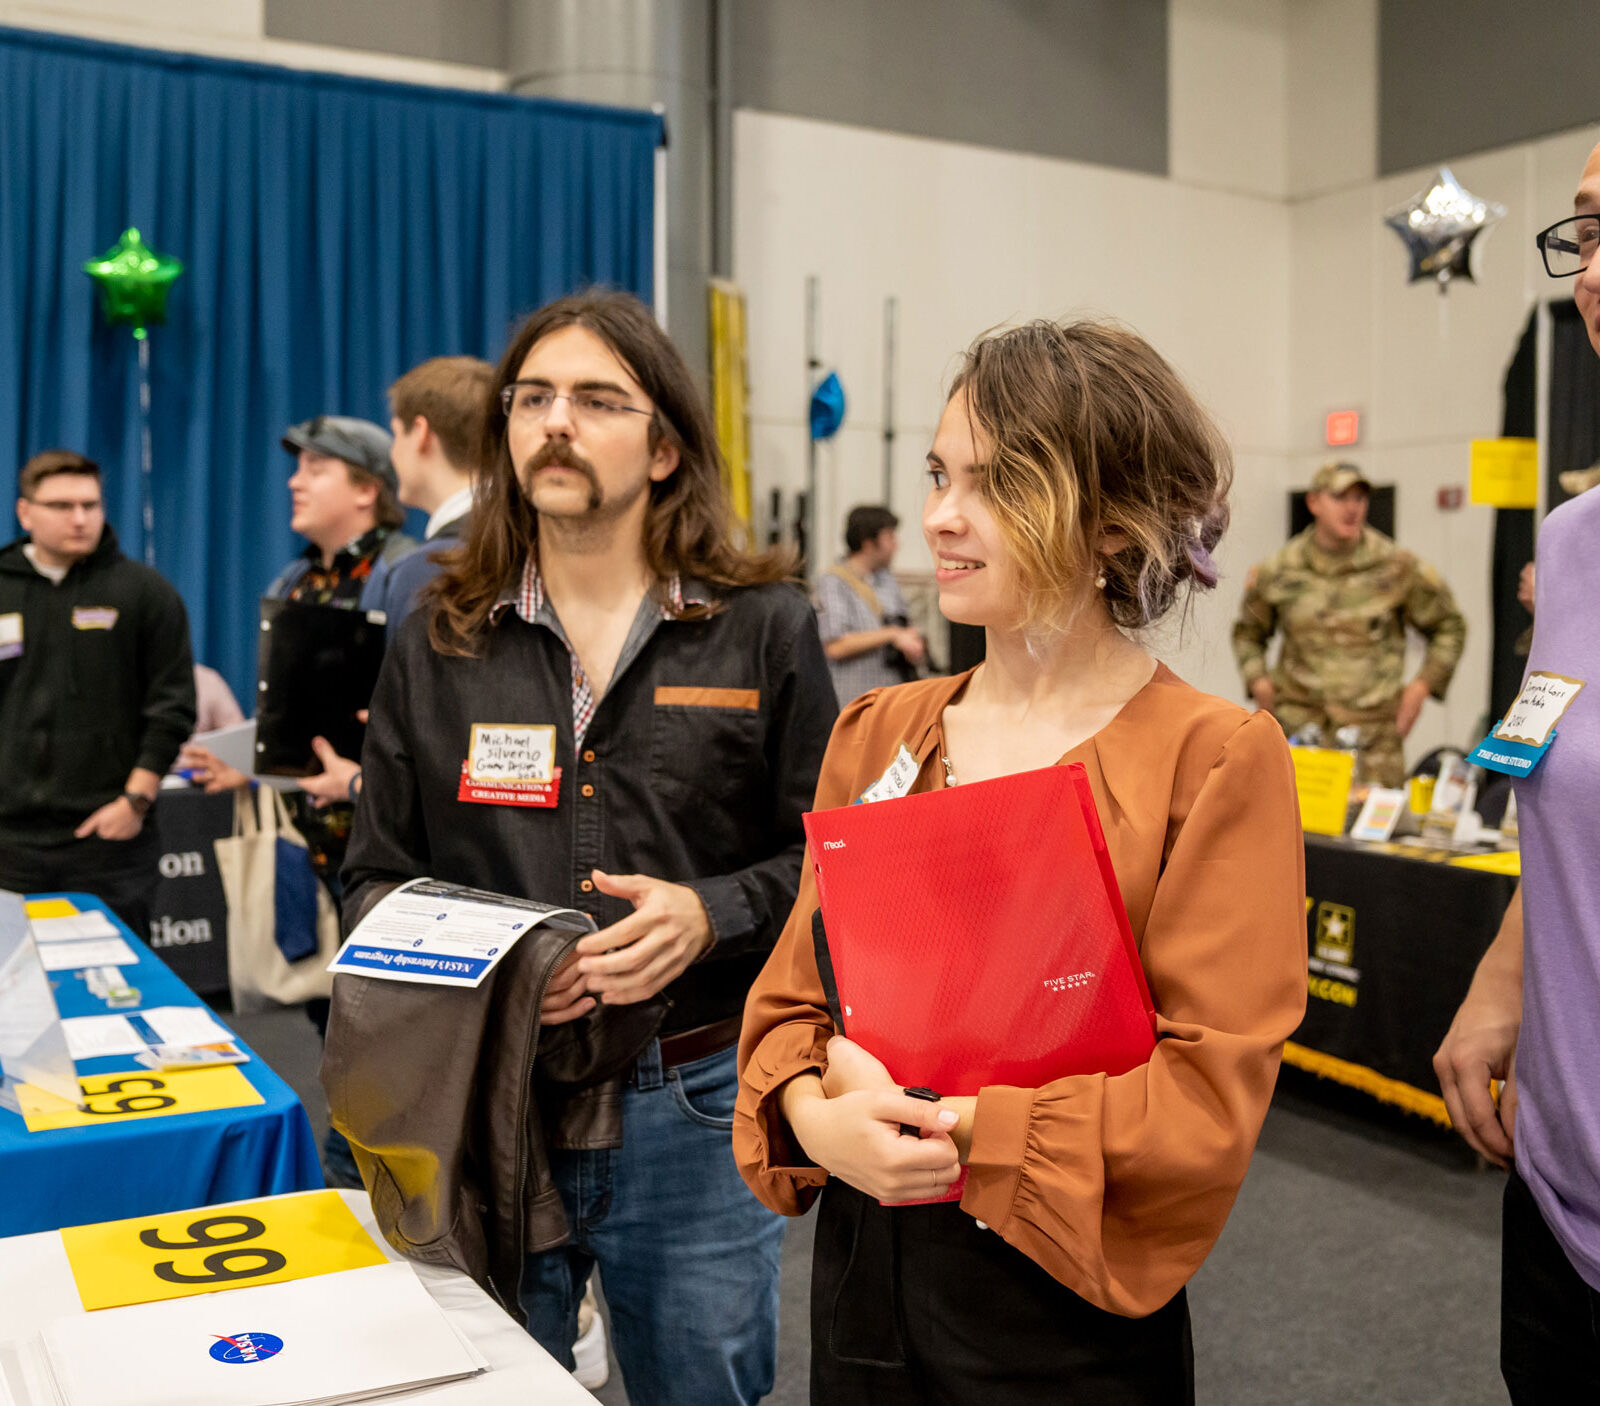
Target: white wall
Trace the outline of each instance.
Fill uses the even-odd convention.
[[[1413,758],[1442,742],[1470,742],[1488,701],[1491,509],[1439,510],[1438,488],[1466,485],[1470,440],[1499,434],[1502,378],[1534,300],[1563,291],[1543,276],[1530,237],[1570,208],[1571,190],[1598,128],[1453,161],[1464,185],[1507,206],[1508,217],[1482,240],[1477,280],[1442,297],[1430,286],[1406,284],[1406,252],[1381,216],[1431,182],[1432,169],[1376,178],[1377,0],[1171,0],[1171,178],[1163,178],[741,110],[735,121],[735,275],[749,293],[754,473],[763,512],[766,489],[803,487],[805,464],[804,283],[808,273],[821,278],[821,360],[841,374],[851,401],[845,430],[822,451],[819,515],[828,552],[849,506],[881,497],[883,298],[896,295],[900,310],[894,509],[913,519],[921,500],[920,466],[956,356],[979,330],[1016,318],[1105,312],[1134,325],[1184,373],[1232,440],[1238,470],[1221,588],[1204,599],[1182,640],[1157,641],[1162,654],[1197,685],[1238,698],[1227,635],[1246,569],[1283,542],[1288,498],[1328,456],[1323,419],[1332,408],[1361,411],[1361,442],[1349,453],[1379,482],[1397,486],[1399,539],[1447,575],[1469,620],[1468,648],[1446,704],[1429,704],[1407,750]],[[902,565],[924,570],[926,553],[916,532],[903,533]]]
[[[1406,284],[1407,256],[1399,238],[1381,222],[1384,214],[1432,183],[1434,167],[1376,178],[1376,0],[1296,0],[1290,30],[1290,69],[1298,104],[1292,109],[1289,218],[1291,292],[1289,436],[1295,485],[1301,487],[1324,458],[1324,417],[1332,409],[1361,411],[1361,442],[1345,454],[1364,466],[1375,482],[1396,485],[1398,538],[1446,575],[1468,619],[1468,647],[1445,705],[1429,704],[1407,748],[1412,759],[1438,744],[1474,742],[1487,705],[1492,619],[1489,596],[1493,512],[1483,506],[1443,512],[1436,504],[1440,487],[1467,486],[1470,440],[1500,433],[1504,375],[1534,302],[1571,291],[1544,276],[1532,235],[1568,211],[1579,171],[1600,130],[1587,129],[1448,162],[1466,189],[1506,206],[1507,217],[1480,239],[1475,283],[1459,284],[1442,297],[1431,284]]]
[[[1304,0],[1169,0],[1169,175],[1183,183],[1280,198],[1288,194],[1290,124],[1288,35],[1291,9]]]
[[[1173,666],[1202,688],[1239,697],[1227,634],[1245,570],[1282,541],[1289,468],[1289,219],[1283,78],[1287,63],[1286,7],[1278,0],[1174,0],[1173,73],[1186,72],[1186,98],[1174,99],[1173,164],[1186,175],[1166,178],[744,110],[735,114],[735,276],[749,296],[753,473],[761,510],[773,486],[792,494],[804,486],[806,449],[805,281],[820,279],[820,359],[841,376],[851,403],[845,429],[821,453],[818,519],[824,531],[819,558],[838,550],[843,516],[853,504],[882,498],[882,329],[884,298],[898,298],[897,434],[892,502],[906,524],[899,566],[921,571],[930,564],[915,524],[923,496],[922,464],[958,355],[978,333],[999,323],[1036,316],[1110,315],[1132,325],[1174,363],[1219,421],[1235,449],[1234,526],[1220,553],[1224,584],[1204,599],[1186,630],[1156,642]],[[1266,96],[1246,89],[1264,54],[1279,77]],[[1242,62],[1223,72],[1216,63],[1236,39],[1246,47]],[[1218,105],[1234,101],[1240,121],[1219,120]]]
[[[264,32],[262,0],[0,0],[0,24],[54,31],[105,41],[392,80],[487,90],[504,90],[507,75],[497,70],[266,38]]]

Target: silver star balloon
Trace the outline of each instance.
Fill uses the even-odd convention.
[[[1505,206],[1479,198],[1463,188],[1448,168],[1441,166],[1431,187],[1385,215],[1383,221],[1405,241],[1410,260],[1408,283],[1434,278],[1443,294],[1453,279],[1462,278],[1475,281],[1471,263],[1471,250],[1476,238],[1506,214]]]

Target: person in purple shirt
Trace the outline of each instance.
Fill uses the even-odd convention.
[[[1501,1368],[1513,1403],[1600,1401],[1600,879],[1594,840],[1600,829],[1600,615],[1600,493],[1588,492],[1553,511],[1541,527],[1537,556],[1535,626],[1527,673],[1585,683],[1559,720],[1556,739],[1538,768],[1516,783],[1524,879],[1434,1061],[1451,1119],[1469,1143],[1488,1160],[1511,1169],[1504,1201],[1502,1240]],[[1547,271],[1555,278],[1575,276],[1574,296],[1595,351],[1600,348],[1600,152],[1590,153],[1577,191],[1574,213],[1537,236]],[[1503,1080],[1497,1103],[1490,1081]]]

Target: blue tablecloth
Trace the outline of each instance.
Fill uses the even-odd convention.
[[[126,1123],[29,1133],[19,1115],[0,1107],[0,1237],[280,1193],[321,1188],[324,1184],[312,1132],[304,1110],[290,1087],[254,1054],[240,1069],[265,1100],[261,1105],[130,1121]],[[29,896],[69,898],[81,911],[105,911],[140,958],[137,967],[122,967],[128,982],[142,993],[138,1009],[203,1004],[100,900],[80,893]],[[62,1017],[112,1013],[75,972],[50,973]],[[138,1068],[130,1055],[78,1061],[80,1075]]]

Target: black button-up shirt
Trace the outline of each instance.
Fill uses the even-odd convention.
[[[716,943],[665,991],[671,1005],[663,1030],[680,1031],[737,1014],[795,899],[803,850],[802,813],[809,808],[837,706],[809,601],[792,585],[771,585],[721,592],[685,580],[684,599],[719,598],[723,607],[708,619],[668,618],[647,598],[610,686],[594,706],[580,745],[574,742],[574,677],[570,652],[550,609],[500,611],[473,659],[439,654],[428,643],[426,610],[408,617],[386,659],[375,695],[363,756],[363,788],[345,871],[347,913],[361,912],[372,887],[426,875],[587,911],[602,928],[628,915],[632,905],[588,887],[590,870],[646,875],[692,886],[705,904]],[[472,724],[554,726],[560,779],[558,802],[552,809],[458,800]]]

